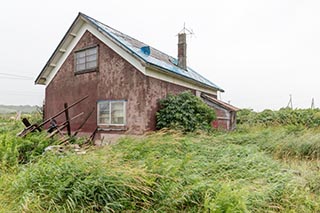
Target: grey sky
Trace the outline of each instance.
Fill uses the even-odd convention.
[[[221,94],[222,101],[230,101],[235,106],[261,110],[267,108],[276,109],[286,106],[289,100],[289,95],[292,94],[294,107],[309,108],[314,97],[316,106],[320,106],[319,72],[320,68],[320,0],[265,0],[181,1],[164,0],[160,1],[141,0],[131,1],[112,0],[104,1],[90,0],[65,1],[60,0],[52,1],[40,1],[32,0],[26,1],[10,0],[0,6],[1,31],[0,48],[0,104],[42,104],[45,86],[34,85],[35,79],[76,17],[78,12],[82,12],[104,23],[152,46],[168,54],[177,57],[177,39],[176,35],[182,28],[185,21],[187,28],[194,30],[195,36],[188,37],[188,65],[227,91]],[[15,79],[2,73],[8,73],[14,75],[29,76],[27,80]]]

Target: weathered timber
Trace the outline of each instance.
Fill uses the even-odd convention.
[[[68,136],[71,136],[71,129],[70,122],[69,118],[68,105],[69,104],[65,103],[64,102],[65,114],[67,125],[67,132]]]
[[[27,118],[23,118],[22,120],[23,124],[27,127],[31,126],[31,123],[29,122]]]
[[[55,134],[60,133],[61,133],[61,129],[62,131],[67,125],[67,123],[63,124],[55,129],[55,130],[48,135],[47,138],[53,137]]]
[[[81,129],[85,124],[94,111],[94,107],[84,120],[83,122],[78,128],[73,135],[74,136],[76,136],[78,134]]]
[[[79,100],[67,107],[67,109],[65,109],[59,112],[55,115],[49,118],[40,124],[39,123],[39,127],[41,127],[47,123],[52,119],[57,117],[65,112],[65,110],[69,109],[78,104],[84,100],[89,97],[88,95],[83,98]]]
[[[23,118],[22,121],[24,125],[28,128],[32,128],[36,127],[36,128],[40,133],[41,131],[41,129],[37,126],[39,125],[35,124],[31,125],[31,124],[28,120],[27,118]]]
[[[88,144],[90,142],[94,141],[95,136],[99,129],[98,127],[97,127],[87,140],[86,140],[84,144]]]
[[[25,126],[27,126],[25,129],[23,129],[19,134],[18,132],[17,136],[25,137],[24,136],[31,132],[33,132],[37,129],[40,133],[41,129],[37,126],[39,125],[35,124],[31,125],[28,120],[28,122],[24,123]],[[30,124],[28,127],[27,124],[28,125],[28,123]]]
[[[32,132],[36,129],[40,129],[41,131],[40,127],[44,126],[47,123],[53,119],[64,113],[65,111],[73,107],[78,104],[84,100],[89,97],[88,95],[75,102],[63,110],[59,112],[53,116],[44,121],[38,125],[32,125],[28,127],[18,134],[18,136],[23,137],[27,135],[28,133]]]
[[[68,122],[66,121],[64,122],[58,126],[57,125],[57,129],[55,130],[47,136],[47,138],[51,137],[58,133],[62,133],[61,132],[66,126],[67,128],[67,124]],[[85,113],[83,112],[82,112],[77,115],[71,118],[70,121],[71,121],[83,115]]]

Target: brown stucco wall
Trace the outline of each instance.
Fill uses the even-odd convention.
[[[71,124],[72,129],[78,128],[85,116],[94,108],[94,112],[82,129],[83,132],[92,132],[97,126],[97,101],[102,100],[126,100],[126,120],[127,122],[125,131],[116,131],[116,133],[141,134],[147,131],[155,130],[155,114],[158,109],[158,100],[165,97],[168,93],[175,94],[190,89],[170,83],[146,76],[138,70],[98,39],[90,33],[86,32],[74,49],[74,51],[93,45],[99,45],[99,69],[93,72],[74,75],[74,53],[70,54],[54,78],[46,88],[45,111],[45,118],[49,118],[59,111],[63,109],[63,105],[66,101],[69,105],[77,100],[89,94],[89,99],[87,99],[70,110],[70,117],[74,116],[84,111],[85,115],[72,121]],[[64,114],[57,118],[58,123],[64,122]]]

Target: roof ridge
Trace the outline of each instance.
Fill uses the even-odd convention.
[[[224,93],[224,90],[206,78],[201,75],[193,69],[187,65],[187,70],[180,68],[177,64],[178,58],[172,56],[137,39],[109,26],[83,13],[78,13],[86,19],[99,28],[111,37],[121,45],[142,60],[147,63],[152,64],[176,74],[185,77],[203,84],[216,89]],[[141,52],[141,47],[148,45],[151,49],[151,54],[147,56]]]
[[[137,41],[146,45],[160,53],[176,60],[179,58],[175,57],[174,57],[154,47],[131,36],[116,29],[100,21],[85,14],[80,12],[80,14],[81,14],[87,17],[88,18],[100,23],[101,24],[109,28],[118,33],[130,38],[131,39]]]

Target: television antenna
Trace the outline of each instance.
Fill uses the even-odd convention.
[[[195,36],[195,35],[194,31],[190,28],[191,29],[186,28],[186,25],[184,21],[183,29],[177,34],[185,34],[191,36],[189,37]]]

